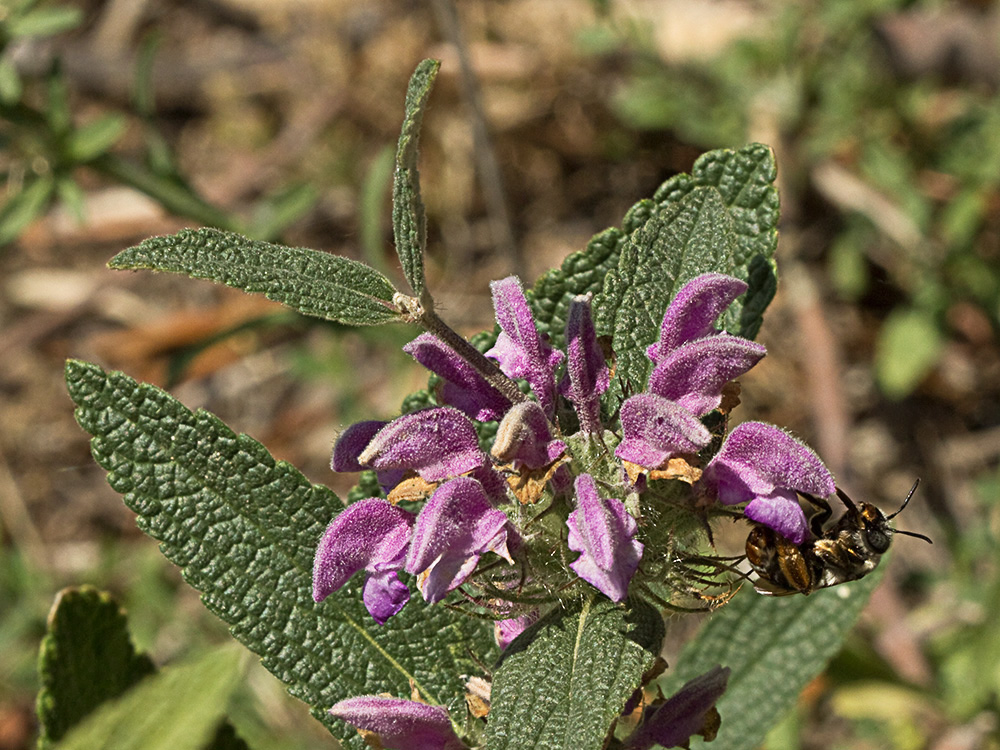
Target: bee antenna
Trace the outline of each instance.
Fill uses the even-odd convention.
[[[894,534],[901,534],[921,539],[933,545],[933,541],[928,537],[919,533],[896,529],[892,529]]]
[[[896,516],[905,508],[919,486],[920,480],[918,477],[914,483],[899,509],[887,517],[887,520],[890,520]]]
[[[836,493],[841,500],[849,510],[854,511],[857,509],[855,504],[853,501],[841,488],[837,487],[836,489]]]

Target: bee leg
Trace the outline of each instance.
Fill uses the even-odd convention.
[[[823,537],[823,528],[832,516],[832,508],[826,499],[805,493],[799,493],[818,510],[810,517],[810,530],[815,538]]]

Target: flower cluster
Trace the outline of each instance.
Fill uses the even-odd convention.
[[[539,616],[538,603],[576,595],[581,580],[615,602],[623,602],[644,574],[645,560],[668,557],[649,532],[645,514],[658,496],[646,490],[660,479],[683,479],[689,510],[744,504],[744,516],[801,544],[809,528],[797,499],[798,492],[825,498],[835,492],[833,477],[812,450],[776,426],[753,422],[740,424],[720,443],[729,410],[739,402],[733,382],[765,357],[764,346],[716,329],[716,321],[747,288],[744,281],[712,272],[688,281],[667,308],[657,340],[646,351],[652,368],[645,389],[617,405],[601,402],[612,376],[594,328],[590,295],[574,297],[568,311],[564,351],[556,350],[536,326],[527,297],[515,276],[491,284],[499,332],[494,346],[477,360],[430,332],[420,335],[403,349],[440,378],[436,405],[386,422],[361,422],[345,430],[337,441],[331,466],[336,472],[374,470],[384,494],[352,503],[333,520],[320,541],[314,562],[314,597],[317,603],[363,572],[363,602],[380,625],[404,608],[411,594],[399,572],[411,574],[423,599],[434,604],[462,586],[467,600],[496,619],[497,642],[504,648]],[[412,747],[455,747],[448,720],[438,708],[367,696],[338,704],[335,714],[359,726],[371,725],[391,748],[384,716],[392,716]],[[725,677],[715,673],[691,689],[714,700],[724,687]],[[655,721],[632,746],[649,746],[663,735]],[[488,453],[480,444],[481,425],[499,421]],[[524,392],[497,378],[526,382],[529,393]],[[427,732],[436,739],[417,742]]]

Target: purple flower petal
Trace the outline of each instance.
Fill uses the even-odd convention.
[[[380,572],[369,574],[363,589],[363,602],[374,620],[380,625],[399,612],[408,601],[410,595],[408,587],[398,579],[397,570],[388,570]]]
[[[355,503],[344,509],[326,529],[315,554],[313,572],[313,597],[318,603],[343,586],[356,573],[363,570],[369,575],[365,587],[365,604],[375,619],[381,624],[401,609],[408,599],[406,587],[395,576],[395,572],[403,568],[415,515],[393,505],[381,498],[369,498]]]
[[[630,397],[621,405],[620,418],[624,438],[615,451],[617,458],[648,468],[655,468],[661,465],[672,455],[694,453],[707,445],[712,437],[701,422],[687,410],[673,402],[655,394],[643,393]]]
[[[511,406],[510,400],[499,392],[471,365],[454,351],[430,333],[424,333],[402,348],[406,352],[445,381],[440,390],[441,398],[447,403],[459,409],[470,417],[479,421],[492,421],[500,418]]]
[[[462,750],[466,747],[455,734],[446,709],[440,706],[433,706],[399,698],[376,696],[359,696],[338,702],[330,710],[330,714],[364,730],[377,733],[385,750]]]
[[[561,352],[554,350],[538,332],[527,300],[517,277],[511,276],[491,283],[497,322],[501,328],[496,344],[486,355],[497,360],[502,371],[511,378],[523,378],[527,381],[547,416],[553,416],[555,407],[555,381],[554,374],[563,356]]]
[[[750,501],[754,504],[751,517],[781,533],[796,544],[803,542],[808,532],[807,524],[800,508],[797,514],[791,504],[798,506],[794,493],[802,493],[823,497],[833,494],[836,489],[832,475],[812,449],[777,427],[759,422],[747,422],[739,425],[730,433],[719,452],[706,467],[702,479],[705,487],[716,494],[720,502],[729,505]]]
[[[574,297],[571,302],[566,328],[567,354],[567,370],[560,387],[562,394],[572,402],[579,419],[581,430],[589,434],[602,432],[600,420],[600,394],[607,390],[610,382],[610,374],[598,341],[591,315],[591,294]]]
[[[496,642],[501,650],[505,650],[513,640],[532,624],[537,621],[540,615],[539,610],[532,610],[530,613],[513,618],[496,621],[494,624],[494,633]]]
[[[674,401],[697,416],[703,416],[720,405],[724,386],[750,369],[766,355],[766,349],[761,345],[739,337],[722,334],[689,342],[675,349],[660,360],[649,379],[648,391]]]
[[[336,441],[331,461],[331,468],[336,472],[359,472],[367,468],[358,462],[358,458],[378,431],[389,423],[385,421],[371,420],[356,423],[341,432]]]
[[[512,407],[500,422],[491,452],[494,458],[504,463],[513,463],[516,470],[523,466],[533,469],[547,465],[560,456],[567,449],[563,441],[553,440],[547,418],[538,403],[533,401],[526,401]]]
[[[744,510],[744,515],[751,520],[769,527],[781,534],[795,544],[801,544],[808,537],[808,521],[795,493],[790,491],[777,490],[771,496],[757,497],[749,502]]]
[[[726,690],[730,669],[717,666],[704,674],[689,681],[672,697],[660,705],[647,710],[638,728],[625,742],[626,750],[647,750],[655,744],[667,748],[682,746],[687,747],[693,735],[705,733],[706,716]]]
[[[451,407],[438,407],[415,412],[395,419],[377,433],[358,458],[359,463],[377,469],[413,469],[425,480],[433,482],[460,475],[487,464],[487,458],[479,448],[477,435],[473,423],[461,412]]]
[[[812,449],[776,426],[758,422],[744,422],[731,431],[719,452],[706,467],[704,480],[714,483],[718,486],[719,500],[725,504],[736,504],[761,496],[769,496],[777,489],[788,489],[825,498],[837,490],[832,475]]]
[[[450,591],[462,583],[472,571],[480,555],[490,550],[505,552],[507,516],[494,508],[481,485],[476,481],[467,477],[459,477],[441,485],[420,512],[413,530],[413,536],[405,567],[408,572],[415,574],[426,574],[420,584],[425,599],[432,603],[439,601]]]
[[[570,566],[578,575],[614,601],[619,602],[626,598],[629,582],[637,569],[644,546],[633,538],[638,526],[619,499],[600,499],[594,478],[587,474],[580,474],[575,483],[577,507],[569,516],[567,523],[569,530],[568,547],[583,554]]]
[[[358,461],[358,457],[362,453],[376,433],[389,423],[387,422],[374,420],[360,422],[350,426],[339,435],[335,445],[331,461],[331,468],[337,472],[359,472],[365,469]],[[387,491],[398,484],[404,477],[406,472],[402,469],[390,469],[377,472],[378,481],[383,490]]]
[[[660,340],[647,348],[647,355],[655,365],[671,351],[685,343],[717,333],[713,323],[736,298],[747,290],[747,284],[739,279],[719,273],[705,273],[693,279],[683,286],[668,307],[661,325]]]

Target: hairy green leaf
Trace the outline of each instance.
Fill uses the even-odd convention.
[[[719,664],[732,668],[727,691],[717,704],[722,720],[719,735],[711,745],[696,741],[694,747],[752,750],[760,745],[771,726],[792,706],[804,686],[820,672],[838,651],[881,577],[881,569],[862,580],[818,591],[808,596],[766,597],[747,589],[713,615],[699,635],[684,648],[676,665],[662,682],[663,693],[670,696],[685,682]]]
[[[256,440],[234,433],[209,412],[192,412],[162,390],[85,362],[69,361],[65,373],[80,425],[93,436],[92,452],[127,505],[138,514],[137,525],[160,542],[163,553],[181,568],[185,579],[200,592],[207,607],[230,625],[234,636],[262,658],[263,665],[286,684],[290,693],[310,704],[316,717],[353,747],[361,747],[353,730],[335,722],[326,712],[333,703],[350,696],[382,692],[410,697],[410,679],[424,700],[464,711],[461,675],[477,672],[477,660],[489,661],[495,649],[489,624],[458,616],[442,606],[429,607],[417,596],[385,626],[377,626],[363,607],[360,577],[320,604],[313,602],[311,573],[314,550],[326,526],[343,506],[328,488],[311,484],[289,464],[274,460]]]
[[[209,744],[224,716],[230,696],[238,685],[243,671],[241,650],[234,645],[213,651],[190,663],[167,668],[157,675],[150,677],[120,698],[104,704],[79,725],[70,730],[65,739],[54,747],[59,750],[201,750]]]
[[[717,189],[710,187],[700,187],[687,194],[677,203],[658,213],[631,236],[621,252],[618,268],[607,275],[599,309],[598,325],[600,330],[613,336],[613,348],[617,358],[616,380],[622,390],[637,391],[644,389],[651,365],[644,350],[658,338],[661,322],[668,303],[684,283],[706,271],[731,272],[735,250],[731,219]]]
[[[737,150],[721,149],[705,153],[696,160],[690,175],[678,175],[665,182],[654,194],[656,204],[672,203],[701,186],[709,185],[718,189],[731,216],[737,246],[731,270],[715,269],[749,281],[751,289],[729,309],[725,318],[726,328],[751,339],[760,327],[763,312],[773,297],[776,286],[776,275],[773,258],[777,243],[777,229],[779,217],[779,198],[776,186],[777,169],[773,151],[766,145],[753,143]],[[756,258],[756,278],[748,278]]]
[[[401,321],[402,317],[391,301],[396,290],[384,276],[363,263],[310,249],[286,247],[247,238],[235,233],[212,229],[187,229],[174,235],[150,238],[116,255],[108,265],[114,269],[148,269],[181,273],[197,278],[208,279],[247,291],[261,293],[304,314],[352,325],[373,325]]]
[[[664,634],[663,621],[656,609],[638,599],[621,606],[596,596],[550,613],[519,637],[506,650],[494,675],[491,710],[486,730],[489,750],[550,749],[598,750],[603,747],[608,729],[640,682],[642,674],[655,662]]]
[[[39,659],[39,675],[41,686],[37,701],[37,710],[40,727],[38,745],[40,749],[48,748],[101,704],[119,696],[141,679],[154,672],[156,668],[148,657],[135,651],[128,633],[125,614],[109,594],[86,587],[64,589],[59,593],[48,619],[48,631],[41,644]]]
[[[775,185],[776,169],[773,153],[769,147],[755,143],[736,150],[721,149],[706,153],[695,162],[691,173],[674,176],[660,186],[652,199],[641,201],[631,208],[623,220],[621,229],[608,229],[595,236],[585,250],[569,255],[560,268],[549,272],[539,279],[533,291],[534,311],[540,330],[548,334],[556,347],[562,346],[566,316],[573,295],[602,292],[605,274],[617,267],[620,253],[631,234],[696,188],[705,186],[718,187],[724,204],[731,215],[737,246],[732,268],[714,270],[733,274],[750,282],[752,289],[727,313],[726,328],[751,339],[759,328],[762,313],[773,296],[775,285],[773,254],[777,244],[778,196]],[[751,263],[757,266],[757,274],[749,279]],[[743,307],[748,307],[754,313],[743,313]]]
[[[425,59],[418,65],[410,80],[405,101],[405,114],[396,154],[393,193],[393,222],[396,250],[406,279],[417,296],[424,300],[426,293],[424,274],[424,256],[426,241],[426,215],[420,192],[419,173],[417,165],[420,129],[429,96],[440,65],[439,60]]]

